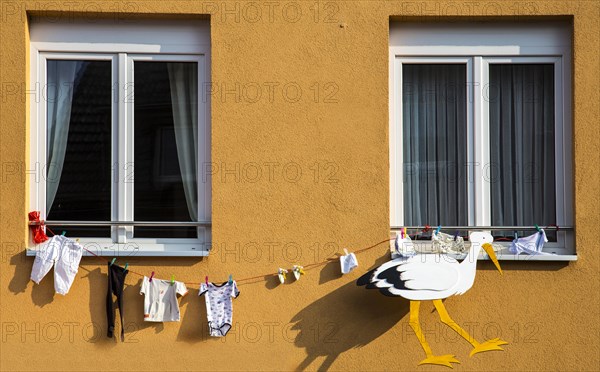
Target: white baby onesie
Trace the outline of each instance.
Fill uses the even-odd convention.
[[[141,288],[139,293],[145,295],[144,304],[144,320],[151,322],[171,322],[180,320],[180,316],[179,305],[177,299],[177,294],[182,296],[186,295],[188,291],[184,283],[176,281],[171,286],[171,281],[153,278],[150,282],[148,277],[144,276]]]
[[[205,299],[206,304],[208,325],[211,337],[221,337],[225,336],[232,326],[232,298],[238,297],[240,292],[235,281],[217,285],[211,282],[207,284],[203,282],[200,286],[199,296],[206,294]]]
[[[32,269],[31,276],[31,280],[38,284],[54,265],[54,284],[56,293],[63,295],[67,294],[71,286],[78,271],[79,264],[82,257],[83,248],[80,244],[73,240],[61,235],[54,235],[47,243],[43,244],[37,252]]]

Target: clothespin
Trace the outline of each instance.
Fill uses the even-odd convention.
[[[514,239],[515,241],[518,240],[518,234],[516,231],[514,234]]]
[[[208,276],[205,276],[205,284],[208,285]]]
[[[401,229],[401,231],[400,235],[401,239],[404,239],[405,232],[404,229]]]
[[[279,280],[281,284],[284,284],[286,277],[287,272],[288,274],[288,270],[281,268],[278,269],[278,274]]]
[[[111,267],[115,262],[116,260],[116,258],[117,257],[113,258],[110,264]]]
[[[403,238],[407,236],[406,227],[404,227],[402,231],[403,231]]]
[[[153,270],[149,279],[149,282],[152,282],[152,279],[155,274],[155,273]]]
[[[436,235],[440,232],[441,228],[441,225],[440,225],[436,228],[435,235]]]
[[[454,235],[454,241],[456,241],[459,234],[459,232],[457,229]]]
[[[175,279],[174,281],[175,277],[172,273],[170,284],[172,286],[173,286],[175,281]]]
[[[61,235],[64,236],[66,236],[66,231],[62,231]]]
[[[228,283],[231,284],[232,284],[233,280],[232,278],[232,274],[229,274],[229,276]]]
[[[536,225],[535,226],[538,232],[538,238],[535,245],[540,246],[541,242],[543,238],[543,230],[538,227],[540,226]]]
[[[344,250],[345,255],[348,255],[349,253],[347,249],[347,248],[342,249]]]
[[[128,263],[126,263],[124,269],[126,271],[127,271],[128,265]]]

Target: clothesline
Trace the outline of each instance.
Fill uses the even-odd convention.
[[[253,280],[258,281],[258,279],[265,279],[272,276],[277,276],[277,272],[273,273],[268,273],[248,278],[236,279],[236,283],[239,285],[248,284],[254,283]],[[321,262],[313,263],[304,266],[304,270],[309,270],[320,266],[325,265],[338,259],[339,258],[329,258]],[[381,241],[373,245],[354,251],[355,254],[361,253],[379,246],[384,243],[385,243],[395,239],[390,238]],[[104,258],[89,250],[84,247],[82,247],[85,251],[89,253],[93,256],[107,263]],[[132,274],[136,275],[143,278],[146,275],[137,272],[128,268],[127,271]],[[199,282],[183,282],[186,286],[191,285],[199,285]],[[47,230],[54,235],[57,234],[47,226],[46,227]],[[413,235],[418,235],[418,233]]]
[[[262,279],[267,280],[265,278],[277,276],[278,272],[272,272],[252,277],[236,279],[237,285],[250,284],[254,283]],[[303,266],[306,271],[321,266],[325,265],[336,260],[340,257],[332,257],[321,262],[313,263]],[[353,251],[355,254],[359,254],[377,247],[387,242],[394,240],[394,238],[388,238],[370,246]],[[407,234],[411,239],[416,240],[418,236],[429,231],[433,230],[431,226],[425,224],[425,227],[416,233],[411,234]],[[82,246],[82,248],[93,256],[106,262],[104,258],[89,250]],[[145,275],[129,269],[127,269],[128,272],[143,278]],[[199,282],[182,282],[186,285],[199,285]],[[56,235],[48,226],[45,226],[47,230]],[[510,238],[502,238],[502,237],[497,240],[513,240]]]

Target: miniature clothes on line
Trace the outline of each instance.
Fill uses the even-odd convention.
[[[464,243],[464,239],[460,236],[456,235],[452,235],[440,232],[434,233],[432,235],[432,253],[466,253],[466,249]]]
[[[185,296],[188,291],[184,283],[176,281],[174,281],[172,285],[171,281],[154,278],[150,281],[148,277],[144,276],[141,288],[139,293],[145,295],[144,304],[144,321],[153,322],[176,322],[180,321],[180,313],[177,295]]]
[[[344,255],[340,256],[340,262],[341,270],[342,274],[347,274],[353,270],[357,267],[358,267],[358,262],[355,254],[353,253],[349,253],[345,250],[346,255]]]
[[[403,257],[410,257],[416,255],[415,245],[412,240],[408,234],[404,234],[403,238],[398,234],[395,239],[392,243],[392,250],[398,254]]]
[[[520,238],[513,240],[509,250],[512,253],[518,255],[522,253],[526,253],[532,255],[551,255],[551,253],[542,252],[543,246],[548,240],[544,230],[540,228],[540,231],[536,233],[529,236]]]
[[[238,297],[240,293],[238,289],[235,281],[228,282],[218,285],[211,282],[207,284],[203,282],[200,286],[199,296],[205,295],[205,300],[207,312],[207,317],[210,336],[215,337],[224,337],[232,327],[232,316],[233,312],[232,303],[232,299]]]
[[[115,325],[115,312],[113,298],[113,294],[117,299],[117,307],[119,308],[119,312],[121,323],[121,341],[124,341],[125,327],[123,316],[124,312],[123,295],[125,280],[128,270],[109,262],[107,275],[108,277],[108,285],[106,299],[107,325],[107,338],[113,338]]]
[[[78,271],[79,264],[82,258],[83,248],[80,244],[71,239],[61,235],[55,235],[46,243],[40,246],[40,248],[36,253],[36,257],[33,264],[31,275],[31,280],[38,284],[50,270],[54,266],[54,285],[56,293],[63,295],[67,294],[71,286]]]

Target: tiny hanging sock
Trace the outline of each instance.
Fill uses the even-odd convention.
[[[286,277],[287,272],[288,274],[288,270],[281,268],[279,268],[278,271],[278,277],[281,284],[284,284]]]
[[[358,262],[355,254],[353,253],[349,253],[347,249],[345,248],[344,247],[344,251],[345,255],[340,256],[340,260],[341,270],[342,274],[347,274],[353,270],[357,267],[358,267]]]
[[[303,266],[295,265],[294,264],[292,271],[296,281],[300,279],[301,275],[304,275],[305,273]]]

